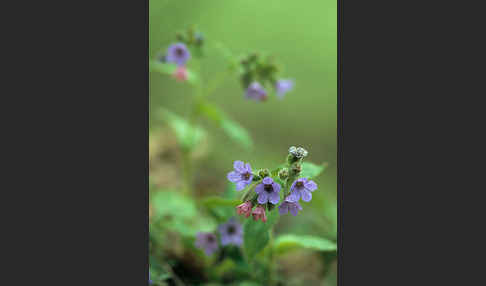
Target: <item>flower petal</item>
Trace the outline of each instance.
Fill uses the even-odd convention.
[[[268,201],[268,193],[266,192],[261,192],[258,197],[258,203],[263,204],[267,203]]]
[[[241,180],[241,174],[237,173],[239,172],[233,171],[229,173],[228,173],[227,177],[229,181],[233,182],[234,183],[235,183]]]
[[[307,190],[312,191],[316,190],[317,189],[317,185],[314,181],[310,180],[306,183],[304,184],[306,185],[304,185]]]
[[[281,215],[286,214],[288,213],[289,205],[287,202],[282,203],[279,207],[278,205],[279,213]]]
[[[269,203],[276,204],[279,202],[280,196],[278,192],[271,192],[269,195],[269,199],[267,199],[271,202]]]
[[[300,192],[294,190],[294,191],[291,192],[289,196],[288,196],[286,200],[290,202],[298,202],[298,201],[300,198]]]
[[[271,177],[266,177],[262,180],[263,184],[264,184],[268,185],[273,183],[273,181]]]
[[[238,182],[237,182],[236,186],[236,190],[239,191],[243,190],[246,186],[248,184],[244,181],[240,181]]]
[[[249,163],[246,163],[245,166],[246,171],[250,173],[252,173],[252,171],[251,167]]]
[[[281,188],[280,184],[274,182],[273,184],[272,182],[272,185],[274,192],[279,193],[281,189]]]
[[[260,184],[255,187],[255,191],[258,195],[259,194],[264,191],[264,185],[262,184]]]
[[[244,162],[237,160],[238,161],[234,161],[234,169],[240,173],[244,173],[245,171],[245,169]]]
[[[312,199],[312,195],[311,192],[306,189],[305,189],[301,191],[302,200],[306,202],[308,202]]]
[[[298,212],[298,210],[297,206],[293,205],[292,205],[290,206],[289,207],[290,212],[293,216],[297,216]]]

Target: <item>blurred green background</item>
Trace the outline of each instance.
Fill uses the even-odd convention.
[[[280,101],[273,95],[264,103],[246,100],[237,75],[229,78],[207,99],[219,106],[233,119],[247,129],[254,142],[253,151],[246,151],[232,141],[213,124],[200,120],[210,135],[204,155],[197,161],[195,181],[201,195],[222,193],[227,183],[226,174],[232,170],[233,161],[240,160],[251,163],[254,169],[265,167],[273,168],[282,163],[291,145],[302,146],[310,152],[306,160],[317,164],[328,162],[328,168],[315,180],[319,187],[313,194],[313,200],[309,203],[302,202],[303,210],[297,217],[283,216],[277,228],[277,232],[318,235],[335,241],[337,228],[336,186],[337,75],[337,0],[285,1],[280,0],[150,0],[149,50],[151,58],[175,41],[175,32],[183,30],[194,24],[205,35],[206,56],[202,61],[202,75],[207,80],[227,67],[220,52],[211,46],[220,41],[236,55],[259,51],[275,55],[284,68],[282,77],[295,79],[296,88]],[[193,89],[159,73],[150,73],[150,117],[162,106],[184,116],[189,113],[189,104],[193,95]]]

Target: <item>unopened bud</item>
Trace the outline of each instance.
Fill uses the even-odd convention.
[[[288,177],[289,173],[287,168],[283,168],[285,169],[280,170],[278,173],[279,178],[282,180],[286,180]]]
[[[262,178],[264,178],[270,176],[270,172],[269,170],[265,168],[266,169],[262,169],[258,171],[258,175]]]

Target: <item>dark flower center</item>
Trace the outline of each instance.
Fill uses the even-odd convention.
[[[250,173],[246,172],[248,173],[244,173],[242,176],[244,180],[249,180],[250,177]]]
[[[267,185],[266,183],[264,186],[264,190],[268,193],[272,192],[273,190],[273,186],[270,184]]]
[[[182,48],[177,48],[175,51],[175,52],[177,56],[181,56],[185,53],[184,52]]]
[[[302,188],[304,185],[302,181],[298,181],[296,184],[297,189],[298,188]]]
[[[236,232],[236,228],[234,226],[230,225],[227,230],[228,234],[234,234]]]
[[[208,236],[207,239],[207,241],[211,243],[214,242],[214,237],[212,236]]]

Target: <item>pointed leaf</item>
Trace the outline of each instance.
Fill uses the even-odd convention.
[[[291,250],[299,248],[305,248],[318,251],[331,252],[336,251],[337,247],[335,243],[329,240],[319,237],[314,236],[310,236],[296,235],[289,234],[279,236],[275,241],[275,245],[274,245],[276,253],[281,254],[285,253]]]

